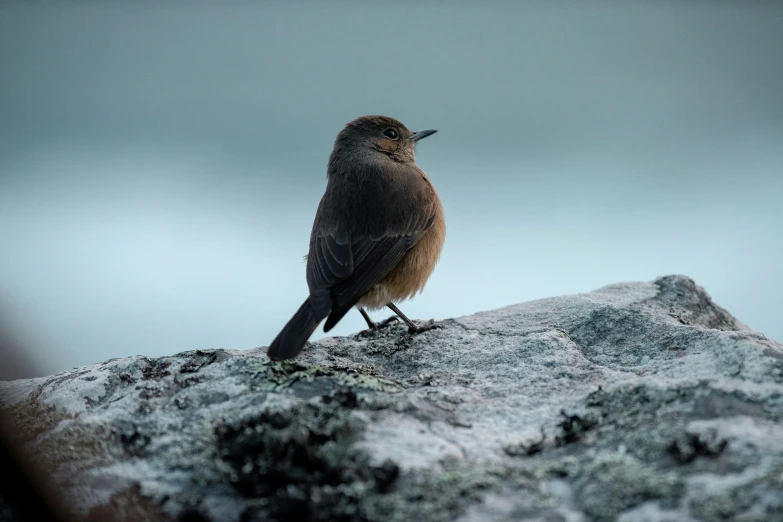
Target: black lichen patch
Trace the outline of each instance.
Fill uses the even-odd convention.
[[[728,445],[728,441],[724,440],[711,441],[704,438],[698,434],[691,434],[682,441],[675,440],[669,445],[668,450],[669,454],[680,464],[687,464],[694,461],[698,457],[702,457],[715,458],[721,455]]]
[[[414,520],[425,520],[429,522],[443,522],[455,520],[465,511],[466,506],[476,504],[488,491],[499,490],[503,477],[494,475],[484,468],[468,467],[461,467],[437,471],[430,470],[406,476],[392,493],[385,495],[374,495],[367,498],[362,502],[362,512],[366,518],[356,520],[379,522],[406,522]]]
[[[152,379],[157,380],[170,375],[169,367],[171,366],[171,362],[160,359],[147,359],[147,365],[142,370],[143,380],[150,380]]]
[[[469,505],[478,501],[487,490],[498,486],[498,479],[489,476],[484,470],[471,468],[402,473],[398,465],[389,460],[379,464],[371,462],[368,456],[354,445],[362,428],[350,420],[345,409],[338,401],[352,401],[352,394],[339,391],[325,401],[314,400],[288,408],[270,409],[251,418],[220,425],[215,430],[219,468],[226,474],[228,480],[246,500],[242,521],[285,521],[401,522],[411,520],[445,521],[454,519]]]
[[[510,456],[533,456],[543,451],[546,440],[546,435],[542,427],[540,434],[540,438],[527,442],[506,445],[502,448],[506,454]]]
[[[557,446],[561,446],[578,441],[582,438],[584,434],[594,428],[598,423],[598,418],[592,414],[582,415],[573,414],[569,415],[563,410],[561,410],[562,421],[558,424],[561,430],[561,434],[555,437],[555,442]]]
[[[400,474],[400,467],[390,460],[387,460],[379,466],[372,468],[373,478],[374,478],[377,491],[383,494],[390,492],[393,486],[396,482]]]
[[[197,508],[187,508],[179,514],[177,518],[177,522],[211,522],[210,518],[208,517]]]
[[[133,384],[137,381],[134,377],[127,373],[123,373],[119,375],[120,384],[121,383],[125,385]]]
[[[325,404],[336,404],[349,409],[357,408],[359,405],[359,400],[357,394],[351,388],[339,388],[323,395],[321,399]]]
[[[115,422],[112,433],[128,456],[139,456],[143,454],[145,449],[151,441],[151,437],[147,434],[136,424],[130,421],[123,420]]]
[[[194,373],[203,367],[213,363],[217,358],[217,351],[213,350],[197,350],[194,352],[187,352],[181,355],[185,355],[189,356],[189,360],[181,365],[179,369],[180,373]]]
[[[361,512],[359,501],[373,494],[385,494],[392,490],[399,473],[398,467],[390,461],[379,466],[372,465],[367,455],[355,448],[353,444],[360,430],[333,404],[305,403],[288,410],[268,411],[234,425],[221,425],[216,428],[217,449],[219,458],[231,484],[246,498],[259,501],[250,504],[243,516],[243,520],[360,521],[369,519]]]

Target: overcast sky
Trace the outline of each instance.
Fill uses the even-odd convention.
[[[197,348],[249,348],[268,344],[307,295],[303,259],[334,136],[348,120],[371,112],[397,117],[410,127],[440,130],[418,146],[418,161],[438,187],[446,212],[449,232],[441,261],[423,294],[400,308],[419,319],[452,317],[548,296],[588,291],[610,283],[681,273],[691,276],[739,320],[777,340],[783,340],[781,257],[783,246],[783,2],[510,2],[460,3],[344,2],[327,6],[314,2],[245,3],[153,2],[2,3],[0,17],[0,295],[41,374],[132,354],[159,356]],[[350,313],[333,332],[343,336],[364,328],[359,313]]]

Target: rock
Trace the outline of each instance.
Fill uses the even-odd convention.
[[[444,327],[410,339],[399,325],[366,337],[328,338],[312,344],[293,362],[271,363],[263,351],[199,350],[158,359],[136,356],[68,371],[50,377],[0,383],[0,399],[29,455],[47,467],[84,521],[119,515],[125,520],[483,521],[488,520],[593,521],[651,521],[783,520],[783,346],[743,326],[687,277],[667,276],[650,283],[615,284],[590,293],[546,299],[442,322]]]

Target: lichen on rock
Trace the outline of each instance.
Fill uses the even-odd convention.
[[[196,350],[157,359],[140,356],[118,359],[33,380],[0,382],[0,406],[28,455],[46,466],[82,520],[101,520],[112,515],[127,519],[224,521],[277,520],[399,521],[614,520],[783,520],[783,347],[737,321],[689,278],[669,275],[649,283],[618,283],[584,294],[546,299],[443,321],[443,328],[412,337],[397,325],[372,335],[325,339],[312,343],[293,361],[271,362],[263,350]],[[0,506],[1,517],[13,510]]]

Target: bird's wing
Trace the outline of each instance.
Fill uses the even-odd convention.
[[[312,236],[307,267],[307,277],[314,306],[328,308],[330,312],[324,330],[329,331],[356,303],[366,292],[385,278],[431,226],[435,216],[435,209],[431,199],[406,191],[395,196],[387,193],[383,208],[371,207],[371,200],[353,202],[354,208],[342,218],[336,213],[327,226],[319,227],[317,217]],[[359,225],[353,221],[356,216],[363,216],[367,219]],[[367,208],[356,208],[365,204]],[[328,200],[321,207],[330,204]],[[397,203],[394,197],[401,198]],[[327,193],[325,199],[331,196]]]

